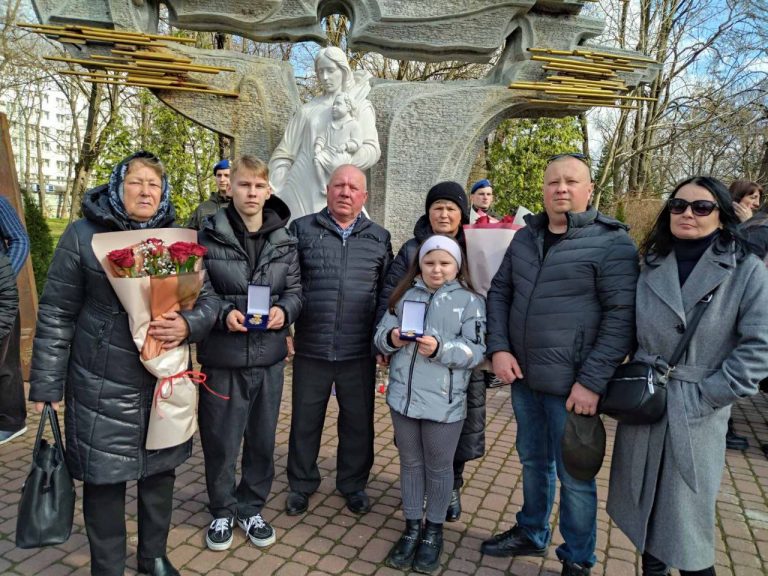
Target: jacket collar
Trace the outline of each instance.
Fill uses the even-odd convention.
[[[720,254],[714,252],[711,245],[701,257],[681,289],[679,282],[677,260],[673,250],[665,257],[656,259],[647,264],[646,282],[651,290],[683,321],[697,303],[718,286],[731,274],[736,265],[735,254],[730,250]]]
[[[242,247],[237,239],[234,231],[225,210],[220,210],[215,213],[213,217],[205,220],[202,230],[206,231],[211,237],[220,242],[234,247],[242,251]],[[267,245],[271,245],[275,247],[297,243],[296,239],[290,234],[284,226],[273,231],[267,235]]]
[[[596,219],[598,215],[598,211],[590,205],[585,212],[574,213],[570,212],[566,213],[567,225],[567,230],[569,231],[574,228],[581,228],[592,224]],[[543,233],[547,226],[549,221],[546,211],[536,214],[529,214],[524,217],[526,223],[537,235]]]
[[[329,212],[327,207],[315,214],[316,221],[323,227],[332,231],[337,235],[339,235],[337,228]],[[362,213],[351,234],[355,234],[368,227],[371,221]]]

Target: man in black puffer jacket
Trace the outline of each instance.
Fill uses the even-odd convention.
[[[549,517],[554,498],[555,470],[561,482],[560,530],[565,542],[556,551],[563,564],[562,576],[587,576],[595,560],[597,496],[595,482],[575,479],[563,467],[561,444],[567,411],[593,416],[609,378],[631,349],[634,339],[634,302],[638,271],[637,251],[623,224],[603,215],[589,206],[593,185],[588,164],[581,154],[565,154],[551,158],[544,175],[544,213],[526,216],[527,227],[517,232],[491,285],[487,299],[488,321],[487,354],[492,357],[494,371],[505,383],[516,381],[512,388],[512,406],[518,423],[516,445],[523,467],[523,505],[513,528],[482,543],[482,552],[491,556],[546,555],[550,538]]]
[[[198,358],[215,394],[201,388],[199,407],[200,434],[204,453],[209,506],[213,519],[206,535],[207,546],[213,550],[225,550],[232,545],[235,518],[255,546],[264,547],[276,542],[275,530],[260,515],[269,495],[274,475],[274,444],[283,387],[284,359],[287,354],[286,339],[288,327],[298,316],[301,309],[301,283],[296,240],[285,227],[290,217],[289,209],[280,199],[271,195],[266,164],[253,156],[243,156],[233,164],[231,175],[232,202],[205,221],[198,240],[207,250],[205,263],[212,286],[223,302],[218,324],[198,347]],[[271,287],[271,299],[266,329],[249,331],[244,325],[249,288],[251,284]],[[236,464],[244,437],[241,482],[235,487]]]
[[[295,355],[293,370],[292,416],[287,469],[290,491],[285,508],[289,515],[297,515],[307,511],[309,495],[316,491],[321,481],[317,460],[327,405],[334,383],[340,411],[338,421],[337,488],[346,498],[348,508],[355,513],[366,513],[370,508],[369,498],[364,491],[373,462],[373,424],[375,369],[372,340],[378,295],[392,256],[390,233],[361,214],[367,195],[365,174],[354,166],[344,165],[334,170],[327,188],[327,209],[292,221],[291,230],[298,239],[302,281],[303,311],[296,324]]]

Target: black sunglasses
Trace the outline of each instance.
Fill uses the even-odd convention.
[[[581,153],[574,152],[572,153],[567,153],[557,154],[552,156],[547,159],[547,165],[551,163],[562,158],[570,157],[581,161],[590,166],[590,162],[589,157]]]
[[[716,202],[705,200],[697,200],[690,202],[680,198],[672,198],[667,201],[668,210],[672,214],[679,215],[684,213],[690,205],[693,214],[700,217],[709,216],[718,206]]]

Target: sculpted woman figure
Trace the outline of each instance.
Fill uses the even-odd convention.
[[[328,47],[320,50],[315,60],[315,68],[318,80],[323,93],[301,107],[292,118],[280,143],[274,151],[269,163],[273,191],[289,206],[292,219],[319,211],[326,206],[325,183],[315,165],[315,145],[319,137],[325,138],[329,124],[333,121],[332,112],[333,103],[340,94],[347,93],[357,109],[357,120],[359,124],[360,142],[354,151],[348,148],[351,158],[338,164],[350,163],[365,171],[377,162],[381,154],[375,122],[375,113],[373,107],[366,97],[370,89],[367,74],[356,79],[342,50],[336,47]],[[338,166],[325,167],[325,172],[330,173]]]

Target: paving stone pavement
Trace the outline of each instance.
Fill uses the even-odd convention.
[[[372,512],[358,518],[346,510],[342,496],[334,491],[337,403],[331,398],[319,462],[323,478],[319,492],[311,497],[309,512],[302,517],[288,517],[283,510],[287,490],[286,467],[291,404],[289,367],[277,433],[276,478],[263,516],[277,529],[277,543],[266,549],[255,548],[237,527],[233,546],[226,552],[209,552],[204,543],[204,532],[209,523],[202,454],[197,437],[193,456],[178,469],[168,555],[184,575],[257,575],[304,576],[345,574],[385,576],[403,574],[384,565],[384,557],[399,535],[402,525],[398,479],[399,467],[389,414],[382,394],[377,393],[375,419],[375,461],[368,489],[373,505]],[[556,529],[547,558],[500,559],[482,556],[478,550],[483,539],[510,526],[522,499],[521,468],[514,446],[516,426],[509,400],[508,388],[489,390],[485,458],[467,464],[463,494],[464,512],[460,522],[445,525],[445,549],[439,574],[446,576],[559,575],[561,567],[553,551],[562,538]],[[754,576],[768,574],[768,461],[759,448],[760,441],[768,442],[768,398],[761,394],[734,407],[737,431],[748,436],[752,447],[744,453],[729,451],[718,503],[717,576]],[[29,430],[24,437],[0,447],[0,575],[89,575],[89,556],[80,501],[77,506],[73,534],[64,545],[35,550],[23,550],[13,547],[19,493],[29,466],[38,417],[30,412]],[[614,425],[608,421],[608,457],[598,477],[599,508],[595,576],[619,576],[639,574],[637,554],[628,539],[610,521],[604,510]],[[135,575],[136,529],[135,488],[128,487],[128,575]],[[557,503],[551,521],[557,522]]]

